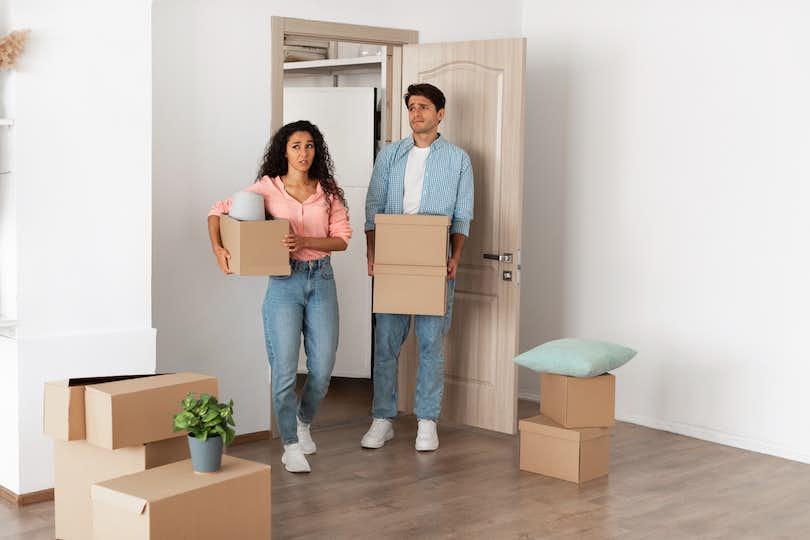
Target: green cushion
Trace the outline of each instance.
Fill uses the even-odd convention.
[[[578,377],[587,377],[598,376],[621,366],[638,354],[635,350],[612,343],[594,340],[569,338],[550,341],[521,354],[514,359],[515,363],[537,372],[545,372]]]

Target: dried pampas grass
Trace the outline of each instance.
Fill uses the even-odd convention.
[[[0,69],[7,70],[13,68],[20,54],[23,50],[27,37],[31,30],[17,30],[12,32],[0,40]]]

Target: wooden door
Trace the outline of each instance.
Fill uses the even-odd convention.
[[[401,85],[404,93],[410,83],[427,82],[441,88],[447,99],[445,119],[440,126],[441,136],[468,152],[472,162],[475,181],[474,218],[457,276],[452,326],[446,340],[445,379],[442,419],[505,433],[515,433],[517,425],[517,370],[512,361],[518,346],[519,310],[518,267],[521,237],[523,179],[525,39],[500,40],[410,45],[403,46]],[[399,409],[408,412],[412,411],[418,355],[413,331],[399,358]],[[402,137],[411,136],[406,110],[402,101]]]

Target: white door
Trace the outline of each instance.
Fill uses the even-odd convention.
[[[446,116],[439,129],[443,137],[467,151],[471,158],[475,181],[475,199],[474,218],[457,276],[452,328],[446,341],[445,384],[442,419],[506,433],[515,433],[517,425],[517,371],[512,361],[518,346],[519,311],[518,266],[521,238],[523,176],[525,39],[500,40],[410,45],[403,46],[402,89],[415,82],[428,82],[440,88],[447,97]],[[400,356],[399,391],[399,409],[408,412],[412,411],[418,354],[412,334]],[[403,106],[401,124],[403,137],[410,135],[407,113]]]
[[[353,237],[346,252],[337,252],[332,255],[340,313],[339,346],[333,375],[342,377],[369,378],[371,374],[371,288],[365,272],[364,207],[365,197],[373,166],[374,132],[374,89],[365,87],[326,88],[284,88],[284,124],[301,119],[315,123],[323,134],[335,166],[335,176],[346,195],[353,232]],[[306,372],[305,355],[302,345],[299,363],[299,372]]]

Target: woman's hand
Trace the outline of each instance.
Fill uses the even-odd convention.
[[[230,270],[229,263],[230,255],[227,249],[221,246],[214,247],[214,253],[216,257],[218,265],[224,274],[230,274],[234,273]]]
[[[282,244],[291,253],[307,247],[307,238],[288,233],[284,236],[282,240]]]

